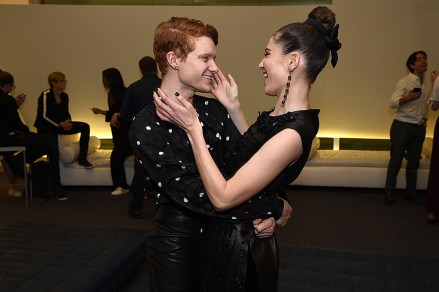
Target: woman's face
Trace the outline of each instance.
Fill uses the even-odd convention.
[[[264,57],[260,63],[258,67],[262,71],[264,79],[264,90],[266,95],[271,96],[279,96],[283,95],[288,79],[289,70],[288,65],[288,60],[287,55],[284,55],[282,51],[280,46],[273,41],[273,37],[271,37],[269,41],[265,50]]]
[[[67,82],[67,80],[63,79],[57,81],[53,81],[53,89],[54,89],[61,92],[65,91]]]
[[[178,62],[178,72],[180,80],[184,85],[190,88],[195,92],[202,92],[206,93],[211,91],[213,75],[217,73],[219,69],[215,62],[216,54],[216,46],[210,38],[206,37],[200,37],[195,40],[195,49],[187,55],[186,60]]]

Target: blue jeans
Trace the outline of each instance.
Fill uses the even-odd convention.
[[[390,160],[388,166],[386,182],[385,188],[387,193],[391,193],[394,191],[396,184],[396,179],[400,169],[405,154],[407,159],[406,176],[406,190],[408,194],[413,194],[416,192],[417,176],[417,172],[419,168],[419,161],[421,156],[423,143],[425,138],[426,130],[425,125],[418,125],[394,120],[391,127],[390,134],[391,143]]]

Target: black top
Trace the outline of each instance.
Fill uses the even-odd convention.
[[[29,132],[29,128],[23,123],[19,115],[18,111],[18,107],[14,97],[7,94],[0,90],[0,139],[7,137],[9,133],[17,131],[24,132]]]
[[[262,193],[272,194],[273,193],[280,193],[283,189],[297,178],[302,170],[308,158],[312,142],[318,131],[319,125],[318,115],[320,110],[317,109],[313,110],[306,110],[291,112],[278,116],[270,116],[270,112],[262,112],[255,123],[251,126],[236,144],[233,150],[226,158],[224,171],[231,176],[243,165],[271,138],[283,130],[288,128],[296,130],[301,137],[303,153],[297,161],[279,174],[276,179],[267,186]]]
[[[69,119],[71,121],[71,116],[69,112],[69,100],[68,95],[64,92],[60,93],[61,102],[57,103],[52,88],[41,93],[38,99],[38,106],[36,119],[34,125],[38,130],[45,129],[55,129],[59,127],[59,123]]]
[[[185,132],[180,128],[174,125],[160,120],[156,114],[155,107],[151,105],[142,110],[135,118],[130,130],[130,141],[135,154],[147,175],[146,184],[148,198],[157,204],[171,203],[200,214],[217,217],[235,222],[240,221],[250,221],[257,218],[280,217],[283,210],[283,201],[273,196],[267,196],[254,199],[237,207],[224,212],[216,212],[208,199],[197,168],[190,143]],[[208,148],[213,158],[217,163],[224,161],[227,154],[232,144],[241,136],[224,108],[217,100],[200,96],[194,96],[193,104],[199,114],[199,119],[203,126],[203,133]],[[223,169],[223,165],[219,163],[218,168]]]
[[[113,115],[118,112],[120,113],[125,94],[127,89],[124,87],[120,88],[110,89],[108,92],[108,104],[109,110],[106,112],[105,119],[106,122],[110,122]]]
[[[152,73],[145,73],[141,79],[131,84],[128,88],[125,95],[121,108],[120,112],[120,116],[121,122],[130,125],[133,119],[145,106],[153,104],[153,93],[161,84],[161,80],[156,74]]]

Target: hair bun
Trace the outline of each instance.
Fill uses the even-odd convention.
[[[339,25],[335,25],[335,15],[328,7],[320,6],[315,8],[309,13],[308,18],[304,23],[305,23],[313,27],[321,33],[324,37],[325,43],[331,52],[331,63],[334,68],[338,61],[338,56],[337,51],[341,48],[341,44],[338,39],[338,35]]]

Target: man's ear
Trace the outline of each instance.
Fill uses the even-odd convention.
[[[178,69],[178,59],[176,55],[173,51],[171,51],[167,53],[166,56],[168,64],[175,70]]]

